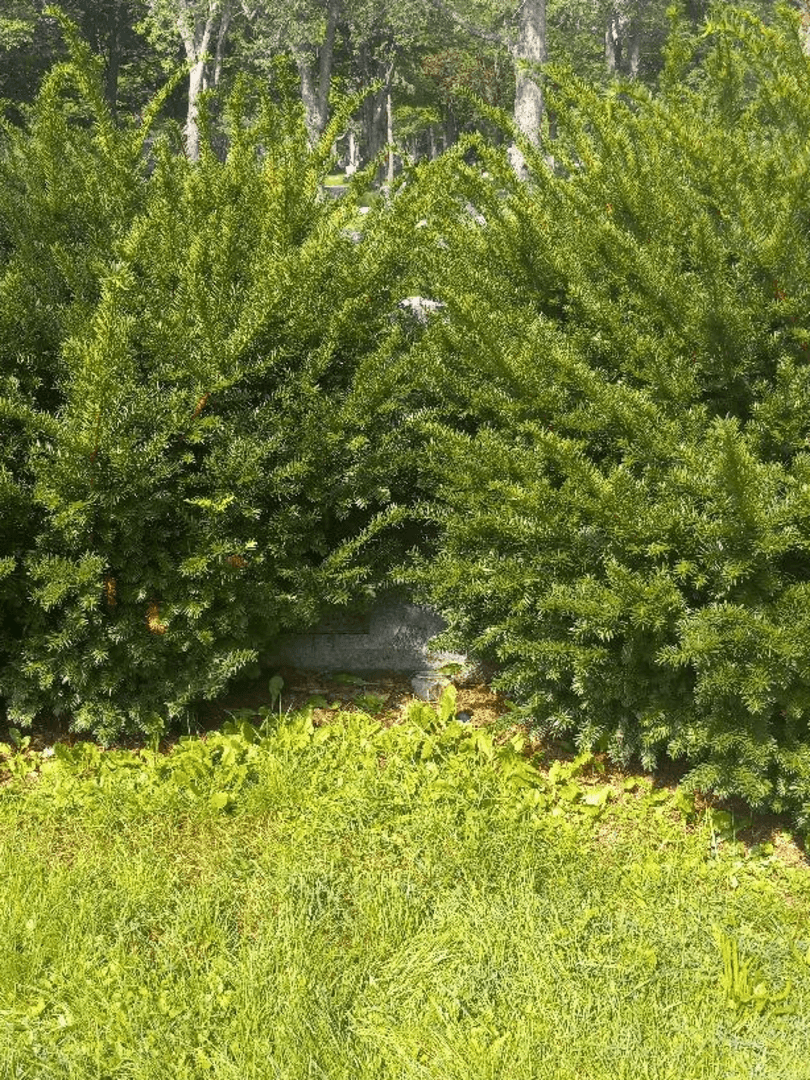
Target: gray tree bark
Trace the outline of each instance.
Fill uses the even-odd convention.
[[[605,59],[608,72],[612,75],[622,71],[634,79],[638,77],[640,65],[641,31],[639,10],[625,4],[614,7],[609,12],[605,35]]]
[[[368,160],[372,160],[378,155],[384,144],[383,129],[383,124],[385,104],[385,93],[383,89],[367,96],[364,102],[364,112],[366,147],[366,153]]]
[[[546,0],[523,0],[518,13],[518,32],[516,41],[510,50],[514,61],[516,86],[515,91],[514,118],[517,128],[526,139],[536,145],[540,143],[540,132],[544,109],[542,79],[536,67],[547,60],[546,27]],[[526,162],[517,146],[512,146],[509,152],[511,163],[520,177],[526,178]]]
[[[200,91],[204,88],[205,70],[205,61],[203,57],[206,50],[204,46],[199,52],[200,58],[195,61],[190,54],[188,46],[186,52],[192,65],[189,76],[187,118],[185,128],[185,136],[186,154],[190,160],[195,161],[199,160],[200,138],[198,122],[198,98]],[[207,38],[203,45],[207,47]]]
[[[117,110],[117,101],[121,54],[120,49],[121,11],[117,7],[113,9],[105,48],[107,62],[105,71],[104,86],[104,92],[105,98],[114,114]]]
[[[305,109],[307,130],[311,144],[316,144],[328,122],[328,108],[335,39],[340,6],[340,0],[329,0],[327,11],[327,23],[324,41],[317,49],[316,61],[313,65],[312,50],[302,43],[295,50],[295,59],[299,73],[302,99]]]
[[[605,34],[605,60],[607,69],[610,74],[614,74],[617,70],[619,65],[621,49],[620,18],[614,10],[609,13]]]
[[[540,143],[540,131],[544,109],[542,78],[535,68],[547,60],[546,31],[546,0],[521,0],[516,12],[517,34],[513,37],[484,30],[471,23],[456,11],[451,0],[430,0],[433,4],[469,33],[478,38],[508,47],[515,69],[515,98],[513,115],[517,128],[525,138],[536,145]],[[511,163],[520,177],[526,178],[526,167],[524,157],[517,147],[513,145],[509,152]]]
[[[396,60],[395,56],[389,57],[382,72],[380,68],[380,60],[373,60],[363,53],[362,57],[364,70],[369,81],[375,78],[382,80],[383,84],[375,93],[366,95],[363,103],[364,121],[366,141],[366,158],[370,161],[377,157],[385,146],[389,136],[388,105]],[[378,172],[378,179],[382,179],[382,175]]]
[[[232,14],[230,9],[227,5],[223,10],[221,17],[218,35],[212,75],[212,83],[215,88],[219,85],[221,77],[225,45],[228,31]]]
[[[207,88],[208,82],[207,70],[209,49],[215,28],[219,25],[220,30],[217,46],[217,54],[221,57],[230,18],[230,0],[209,0],[205,13],[195,12],[188,0],[181,0],[177,14],[177,28],[182,40],[190,69],[189,76],[187,116],[185,130],[186,154],[191,161],[199,160],[200,140],[198,121],[198,98],[201,91]]]
[[[357,170],[359,163],[359,152],[356,135],[354,129],[350,126],[348,133],[348,150],[349,166],[352,172]]]
[[[393,119],[393,109],[390,81],[386,89],[386,128],[388,152],[387,153],[387,182],[389,186],[393,183],[394,177],[394,142]]]
[[[639,74],[640,64],[640,52],[641,36],[638,28],[634,28],[630,35],[629,48],[629,74],[632,79],[637,79]]]

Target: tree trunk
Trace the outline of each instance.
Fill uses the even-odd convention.
[[[543,94],[541,77],[535,66],[546,61],[546,0],[523,0],[519,12],[518,38],[511,49],[515,70],[516,85],[515,89],[514,120],[519,131],[527,140],[537,145],[540,140],[540,131],[543,114]],[[510,158],[518,175],[525,176],[526,170],[525,161],[517,146],[510,148]]]
[[[118,6],[112,12],[106,45],[106,64],[104,82],[104,95],[114,116],[117,109],[117,98],[120,63],[120,23]]]
[[[226,5],[222,12],[217,41],[213,72],[213,87],[218,87],[221,79],[222,69],[226,39],[232,14],[230,8]]]
[[[217,53],[221,60],[230,17],[230,0],[208,0],[206,14],[193,17],[184,5],[179,11],[176,25],[183,42],[187,60],[190,66],[187,117],[185,129],[186,155],[194,162],[199,159],[200,141],[198,122],[198,99],[200,91],[207,88],[207,58],[214,29],[219,23],[219,35],[217,43]]]
[[[320,108],[320,96],[317,89],[314,73],[309,58],[304,52],[299,50],[295,55],[296,63],[299,72],[301,95],[305,110],[305,120],[310,142],[314,144],[317,140],[324,126],[324,120]]]
[[[384,144],[383,129],[383,121],[385,113],[385,93],[384,88],[372,94],[368,95],[364,103],[364,115],[366,130],[366,138],[367,154],[369,161],[373,160],[380,152]]]
[[[619,67],[621,55],[621,45],[620,18],[614,9],[609,15],[605,35],[605,59],[607,69],[610,75],[614,75]]]
[[[391,89],[389,84],[386,91],[386,130],[388,151],[387,158],[387,182],[389,186],[393,183],[394,177],[394,144],[393,115],[392,98]]]
[[[631,32],[629,44],[629,74],[632,79],[637,79],[639,75],[640,63],[640,50],[641,34],[639,28],[635,27]]]
[[[300,44],[295,50],[295,58],[299,73],[302,99],[306,114],[306,124],[310,142],[314,146],[328,124],[328,108],[335,40],[340,4],[340,0],[329,0],[327,11],[327,22],[325,38],[316,51],[317,72],[313,63],[312,50],[304,44]]]
[[[623,71],[633,79],[638,77],[640,65],[641,30],[637,10],[634,16],[627,11],[614,8],[609,13],[605,34],[605,59],[607,71],[611,76]]]
[[[387,142],[388,122],[388,103],[396,58],[390,58],[383,72],[378,75],[365,57],[365,70],[368,79],[381,78],[383,82],[382,87],[374,93],[366,96],[363,103],[364,122],[366,136],[367,160],[372,161],[380,154]],[[381,179],[379,171],[377,177]]]
[[[205,70],[205,62],[202,58],[192,65],[189,78],[187,119],[185,129],[186,154],[191,161],[199,160],[200,144],[200,138],[198,122],[198,108],[197,101],[200,91],[204,88]]]
[[[443,126],[443,148],[445,151],[454,145],[458,138],[458,127],[456,122],[456,118],[451,106],[448,106]]]

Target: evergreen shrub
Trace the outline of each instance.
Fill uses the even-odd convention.
[[[443,180],[428,231],[466,200],[486,219],[449,232],[426,264],[446,313],[414,347],[412,366],[445,395],[442,413],[415,418],[425,445],[425,469],[438,494],[421,512],[439,534],[433,553],[417,555],[401,574],[450,620],[444,642],[498,662],[499,684],[520,702],[523,716],[544,734],[574,733],[581,747],[604,747],[618,763],[637,756],[650,767],[664,755],[689,762],[691,785],[810,820],[810,62],[801,50],[794,15],[784,9],[773,29],[723,5],[699,42],[674,29],[660,87],[654,92],[630,82],[599,92],[565,71],[553,71],[559,138],[538,151],[525,146],[532,176],[525,186],[514,180],[503,152],[471,142],[437,164]]]
[[[25,129],[4,126],[0,160],[0,692],[9,721],[24,727],[56,715],[108,742],[123,733],[158,732],[251,665],[280,629],[306,625],[326,603],[371,591],[388,556],[381,545],[350,566],[330,555],[396,498],[407,502],[414,479],[398,467],[390,449],[390,418],[374,407],[385,388],[385,360],[394,365],[406,339],[395,317],[403,256],[388,222],[396,209],[384,206],[364,217],[365,240],[351,236],[364,179],[340,202],[325,198],[321,189],[343,113],[310,152],[302,112],[280,69],[273,93],[243,83],[224,109],[224,138],[202,102],[202,160],[191,164],[164,139],[148,137],[159,100],[138,128],[116,126],[101,95],[97,64],[66,22],[72,58],[49,75]]]

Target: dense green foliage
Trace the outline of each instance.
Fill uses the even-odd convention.
[[[435,711],[421,704],[390,728],[356,713],[315,728],[308,712],[280,719],[267,709],[261,729],[239,720],[206,739],[185,739],[169,751],[101,751],[93,744],[58,745],[44,753],[0,747],[0,927],[6,951],[0,974],[0,1073],[24,1080],[126,1076],[138,1080],[259,1080],[328,1077],[332,1080],[581,1080],[687,1077],[702,1080],[761,1075],[773,1080],[806,1080],[810,1073],[810,944],[806,918],[810,878],[783,836],[754,846],[743,843],[729,814],[696,808],[683,791],[652,787],[649,777],[605,775],[602,761],[587,757],[546,767],[518,733],[503,738],[455,719],[452,694]]]
[[[615,760],[684,758],[694,765],[691,783],[810,819],[810,248],[810,67],[789,12],[774,30],[733,11],[709,29],[700,77],[683,84],[689,40],[675,33],[659,94],[626,84],[601,95],[569,73],[558,71],[556,169],[535,153],[531,185],[517,184],[498,151],[477,148],[491,178],[459,158],[439,162],[446,202],[436,206],[435,230],[453,203],[469,198],[488,223],[449,233],[425,266],[448,311],[418,346],[413,369],[426,371],[444,396],[444,418],[427,418],[421,427],[438,493],[429,516],[442,533],[439,547],[408,573],[450,620],[450,641],[498,659],[501,684],[522,701],[525,715],[541,732],[574,732],[582,746],[603,745]]]
[[[343,596],[363,569],[330,573],[321,564],[339,539],[354,532],[397,493],[397,467],[384,471],[366,460],[385,449],[385,417],[352,391],[355,369],[381,346],[395,352],[399,335],[389,288],[400,279],[396,250],[368,214],[365,252],[356,253],[354,200],[330,201],[319,192],[333,130],[320,150],[309,153],[299,105],[253,96],[245,86],[231,98],[227,119],[229,142],[224,162],[207,145],[196,167],[159,140],[142,156],[148,126],[134,134],[114,126],[88,54],[73,40],[74,61],[51,74],[28,129],[6,128],[0,185],[1,404],[0,453],[0,610],[5,632],[0,647],[0,687],[12,722],[29,725],[37,715],[68,714],[76,728],[107,738],[123,730],[148,731],[182,715],[189,702],[218,693],[279,629],[307,622],[330,595]]]
[[[253,665],[279,628],[306,624],[326,601],[370,594],[392,571],[448,616],[448,642],[498,662],[501,681],[539,732],[573,732],[582,747],[603,746],[616,761],[685,758],[693,767],[690,783],[810,820],[810,460],[808,449],[810,77],[792,14],[770,29],[743,13],[727,13],[699,40],[675,27],[658,91],[621,83],[602,93],[563,69],[554,72],[558,138],[539,151],[526,147],[533,179],[519,184],[502,151],[473,136],[441,159],[412,168],[390,198],[359,215],[367,177],[339,202],[322,193],[332,138],[357,103],[349,102],[314,152],[282,69],[273,96],[242,83],[215,130],[202,108],[203,153],[193,165],[164,140],[113,123],[94,62],[74,38],[72,62],[53,71],[27,128],[6,127],[0,163],[0,618],[0,688],[10,720],[25,725],[57,713],[101,737],[160,730]],[[398,309],[397,300],[416,293],[445,303],[420,317]]]

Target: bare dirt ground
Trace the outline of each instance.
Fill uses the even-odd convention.
[[[282,668],[280,674],[284,681],[279,703],[282,714],[302,709],[314,700],[325,699],[327,705],[313,704],[313,721],[317,726],[332,719],[337,712],[360,708],[372,712],[386,727],[401,719],[409,704],[417,699],[411,686],[410,678],[399,673],[390,673],[349,682],[334,673],[314,673]],[[229,718],[235,710],[256,709],[269,703],[268,678],[261,678],[254,683],[237,687],[223,699],[202,707],[199,714],[200,726],[206,729],[218,727]],[[457,688],[457,712],[468,714],[470,723],[476,726],[493,724],[510,712],[505,695],[492,690],[484,682],[476,686]],[[382,699],[378,707],[371,710],[364,708],[364,696]]]

